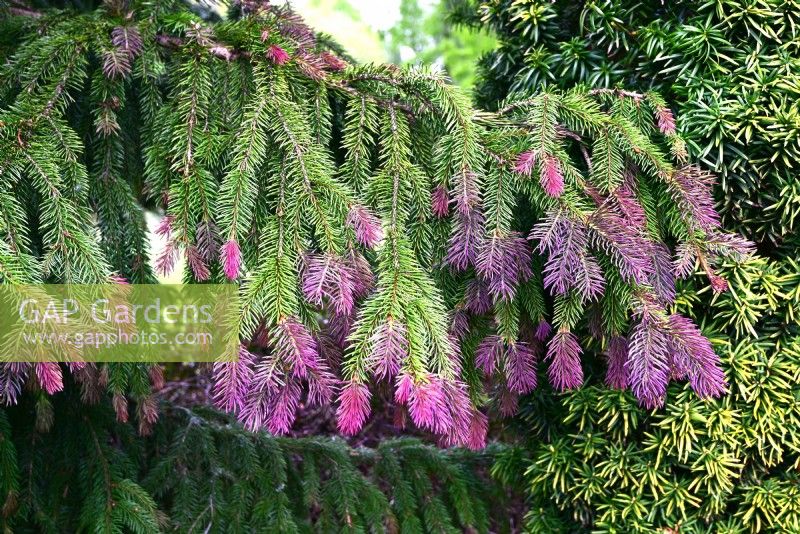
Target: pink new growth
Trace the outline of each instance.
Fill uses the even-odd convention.
[[[536,161],[536,157],[535,152],[531,150],[520,153],[517,158],[514,169],[516,173],[528,176],[531,174],[534,165]]]
[[[675,134],[676,130],[676,126],[675,119],[670,109],[666,107],[659,107],[656,111],[657,121],[659,130],[665,135],[670,136]]]
[[[350,209],[346,221],[348,225],[352,227],[355,233],[357,241],[368,248],[374,248],[380,241],[383,237],[383,232],[380,220],[363,206],[357,205],[353,205]]]
[[[233,280],[238,277],[241,267],[241,252],[238,243],[232,239],[222,245],[220,260],[223,266],[223,272],[229,280]]]
[[[449,198],[448,193],[445,187],[441,185],[438,185],[432,194],[432,210],[435,217],[440,218],[446,217],[449,213]]]
[[[557,158],[550,156],[546,156],[543,160],[542,164],[540,182],[546,194],[552,197],[556,198],[561,196],[564,190],[564,181],[560,163]]]
[[[337,413],[337,425],[340,432],[346,435],[354,435],[362,428],[369,414],[370,410],[369,402],[370,398],[370,393],[367,387],[363,384],[353,381],[349,381],[344,387],[340,396],[340,403]]]
[[[288,62],[289,58],[288,54],[285,50],[280,47],[276,45],[270,45],[266,53],[267,58],[274,63],[278,65],[283,65]]]

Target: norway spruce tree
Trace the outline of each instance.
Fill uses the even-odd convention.
[[[242,344],[238,361],[216,365],[215,400],[253,429],[288,432],[301,396],[314,405],[338,398],[340,430],[357,433],[368,416],[372,380],[394,382],[394,398],[416,424],[455,444],[481,445],[486,428],[484,378],[488,378],[496,401],[534,389],[537,354],[545,343],[551,384],[560,389],[581,385],[580,349],[574,331],[582,317],[595,314],[609,337],[631,332],[630,350],[620,344],[618,366],[643,406],[661,406],[669,378],[687,378],[700,397],[720,396],[725,386],[716,355],[691,319],[669,312],[676,277],[687,276],[699,261],[717,291],[724,283],[713,269],[721,258],[742,259],[749,243],[723,231],[710,194],[711,175],[687,162],[684,144],[675,133],[670,112],[656,93],[575,90],[524,95],[492,114],[477,111],[439,74],[421,69],[349,65],[287,10],[259,4],[241,4],[227,21],[211,25],[182,5],[110,3],[88,13],[9,11],[9,23],[23,35],[4,66],[3,156],[7,196],[5,281],[103,282],[114,276],[133,282],[151,282],[139,198],[164,208],[166,215],[158,231],[168,239],[165,249],[155,252],[157,269],[166,272],[184,255],[187,281],[242,282],[242,312],[236,325]],[[6,368],[6,397],[12,401],[29,368]],[[464,339],[484,331],[471,322],[485,322],[490,332],[475,349]],[[145,177],[139,184],[128,168],[138,164]]]
[[[482,81],[477,88],[477,102],[491,110],[502,106],[509,94],[579,84],[597,88],[657,89],[677,114],[676,133],[686,140],[687,151],[721,176],[713,194],[725,221],[756,242],[759,255],[740,265],[723,266],[730,290],[719,294],[699,289],[692,279],[678,285],[676,308],[692,316],[713,342],[722,359],[730,394],[715,402],[699,402],[680,387],[670,387],[665,410],[652,412],[637,408],[632,397],[604,387],[625,385],[599,367],[592,368],[590,386],[557,398],[540,392],[523,407],[519,425],[529,441],[525,451],[515,451],[497,465],[498,474],[522,484],[531,495],[530,529],[542,532],[579,530],[712,532],[793,531],[799,528],[797,491],[800,379],[800,278],[798,274],[797,205],[800,124],[797,119],[800,35],[796,28],[800,6],[793,2],[753,1],[707,2],[630,2],[623,0],[576,2],[523,0],[472,3],[450,2],[455,17],[495,31],[502,45],[481,60]],[[615,346],[594,345],[612,361]]]
[[[682,293],[676,280],[692,276],[697,265],[708,280],[696,290],[723,292],[725,265],[737,265],[751,253],[751,243],[724,230],[712,196],[713,175],[692,162],[667,103],[656,92],[611,88],[534,90],[512,95],[491,112],[479,111],[440,73],[422,68],[352,64],[334,44],[314,34],[292,11],[263,2],[238,2],[220,22],[181,2],[109,1],[87,11],[45,9],[16,2],[3,6],[0,88],[1,271],[3,283],[153,283],[153,270],[169,273],[183,257],[185,282],[238,284],[243,306],[232,331],[241,341],[236,360],[214,364],[212,400],[252,431],[288,434],[301,406],[335,405],[339,432],[352,436],[363,430],[374,405],[391,403],[398,425],[413,425],[449,446],[485,447],[489,415],[514,413],[518,397],[537,388],[540,371],[555,390],[582,388],[585,369],[605,364],[610,384],[631,391],[631,407],[663,408],[671,382],[687,382],[689,403],[723,396],[730,387],[713,346],[692,317],[675,306],[697,292]],[[110,392],[118,421],[126,422],[131,400],[143,434],[155,425],[156,406],[149,387],[163,382],[158,368],[135,364],[40,364],[1,364],[0,399],[10,406],[35,396],[42,432],[53,409],[49,396],[77,386],[87,402]],[[126,498],[138,509],[155,510],[152,498],[111,480],[134,480],[121,464],[91,472],[106,496],[83,506],[88,523]],[[368,489],[370,499],[358,518],[346,509],[323,511],[350,528],[378,528],[382,497]],[[163,211],[164,249],[150,251],[143,209]],[[199,480],[227,463],[199,463],[190,450],[169,453]],[[152,491],[177,492],[174,499],[205,517],[202,493],[185,496],[157,476]],[[431,487],[422,477],[410,487],[397,478],[395,502],[410,502]],[[447,530],[432,500],[416,530]],[[103,528],[149,529],[113,512]],[[597,346],[607,347],[608,365],[580,355]],[[348,492],[366,488],[351,471]],[[381,475],[392,481],[398,468],[389,464]],[[457,520],[485,530],[485,519]],[[556,425],[566,414],[553,412],[545,421]],[[198,434],[212,457],[211,436]],[[219,438],[242,443],[244,433]]]

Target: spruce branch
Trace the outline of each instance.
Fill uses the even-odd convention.
[[[156,266],[166,272],[185,254],[188,280],[241,283],[244,307],[230,330],[240,343],[238,364],[216,366],[217,402],[234,411],[249,428],[288,433],[301,402],[328,404],[338,389],[338,426],[347,434],[357,433],[366,422],[381,381],[388,381],[396,405],[417,426],[438,435],[444,444],[480,447],[485,443],[489,403],[508,413],[518,395],[534,389],[540,360],[557,390],[578,387],[583,381],[581,353],[596,346],[583,335],[583,324],[602,346],[625,336],[628,354],[616,340],[613,383],[621,383],[619,367],[637,369],[624,381],[647,407],[662,403],[670,378],[685,377],[700,396],[717,396],[723,391],[717,360],[691,321],[666,312],[678,297],[674,279],[701,263],[714,287],[721,291],[720,263],[747,259],[748,243],[723,232],[710,191],[712,178],[679,158],[673,117],[657,95],[579,88],[515,94],[496,114],[473,110],[468,97],[440,74],[422,67],[348,66],[290,12],[270,6],[245,6],[226,22],[202,23],[182,5],[147,5],[120,18],[105,11],[69,15],[22,43],[3,74],[4,100],[0,130],[3,192],[0,196],[3,280],[103,281],[112,268],[139,282],[148,278],[140,202],[155,202],[167,212],[159,231],[167,240]],[[113,366],[107,370],[119,417],[127,416],[127,388],[145,394],[140,370]],[[60,367],[45,366],[30,375],[58,390]],[[41,220],[40,228],[24,229],[24,220]],[[670,373],[661,373],[665,353]]]

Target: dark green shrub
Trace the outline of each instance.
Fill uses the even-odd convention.
[[[666,2],[615,0],[580,1],[500,0],[479,3],[451,2],[454,15],[463,22],[490,27],[498,36],[501,46],[483,58],[476,99],[482,105],[493,109],[511,93],[551,85],[658,89],[678,115],[678,129],[690,153],[715,169],[721,179],[715,193],[727,222],[757,242],[761,257],[724,269],[731,291],[715,296],[690,282],[681,286],[675,306],[695,317],[722,356],[730,393],[719,401],[703,402],[690,397],[685,388],[671,387],[665,408],[651,413],[637,408],[631,396],[602,386],[602,363],[592,368],[585,388],[559,396],[540,391],[522,405],[523,416],[516,422],[525,443],[495,466],[498,475],[527,489],[531,500],[528,527],[537,532],[607,531],[612,532],[796,532],[800,527],[798,483],[800,428],[800,291],[798,222],[800,197],[800,117],[799,3],[790,1],[752,0]],[[599,361],[604,346],[594,343]]]
[[[580,83],[595,87],[653,88],[660,91],[681,118],[678,129],[686,139],[690,151],[721,177],[723,209],[731,220],[739,222],[748,237],[760,242],[764,253],[772,254],[774,246],[788,250],[798,246],[797,226],[800,215],[800,183],[796,178],[797,163],[800,159],[800,3],[790,0],[679,0],[670,2],[621,0],[493,0],[470,6],[457,1],[459,17],[489,27],[496,33],[502,45],[482,59],[477,95],[479,105],[491,108],[513,91],[525,91],[547,85],[570,87]]]
[[[171,404],[161,405],[162,415],[149,437],[140,437],[132,424],[118,422],[108,403],[89,407],[65,392],[53,397],[52,410],[43,417],[30,397],[14,408],[0,408],[0,526],[6,532],[283,532],[473,532],[507,531],[514,519],[504,511],[508,499],[487,475],[492,456],[501,450],[497,445],[478,453],[461,450],[441,450],[411,438],[387,439],[374,448],[350,448],[342,439],[328,437],[284,438],[246,431],[227,415],[205,408],[190,409]]]

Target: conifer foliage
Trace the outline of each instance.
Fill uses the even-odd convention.
[[[701,402],[687,385],[671,384],[665,408],[653,412],[639,409],[633,396],[605,386],[603,369],[593,364],[587,370],[587,386],[556,397],[540,392],[522,401],[516,426],[523,446],[501,453],[492,473],[502,481],[527,493],[530,508],[525,525],[530,532],[651,532],[675,530],[688,533],[733,532],[792,532],[800,528],[798,489],[800,422],[800,338],[796,319],[787,323],[785,317],[796,317],[800,307],[800,276],[796,267],[756,259],[742,266],[722,268],[730,281],[730,291],[711,300],[690,285],[678,291],[678,307],[690,310],[712,340],[720,358],[730,393],[715,402]],[[735,325],[740,313],[753,319],[739,324],[743,332],[737,335]],[[620,374],[605,378],[609,386],[620,388]],[[610,366],[619,348],[609,345],[607,352]],[[760,333],[758,339],[746,334],[748,328]],[[589,350],[603,350],[595,343]]]
[[[238,361],[215,364],[217,405],[236,414],[248,429],[287,433],[300,404],[338,403],[339,430],[354,435],[369,417],[374,381],[389,381],[399,412],[449,445],[483,447],[487,428],[486,397],[504,412],[512,411],[517,396],[535,388],[537,366],[546,367],[550,383],[559,390],[582,385],[581,347],[575,334],[587,317],[596,335],[615,342],[609,381],[626,384],[645,407],[661,407],[669,380],[686,378],[700,397],[718,396],[726,390],[716,355],[694,322],[673,312],[675,277],[686,277],[699,263],[717,292],[726,286],[714,268],[722,258],[743,259],[750,244],[722,231],[711,193],[712,176],[689,163],[669,109],[657,94],[581,89],[514,95],[494,114],[472,110],[467,98],[436,72],[379,65],[352,66],[288,10],[257,2],[237,3],[226,22],[209,23],[178,2],[108,2],[91,13],[10,9],[6,22],[25,36],[3,66],[0,162],[3,182],[3,281],[98,282],[117,275],[134,282],[152,282],[140,202],[163,208],[166,248],[155,253],[157,270],[169,272],[182,254],[186,261],[185,280],[241,283],[243,313],[234,328],[242,341]],[[49,392],[47,374],[36,371],[36,382]],[[21,383],[18,371],[6,366],[3,375]]]
[[[505,511],[506,497],[488,476],[488,465],[498,446],[477,454],[463,449],[444,451],[411,438],[389,439],[374,448],[351,448],[337,437],[281,438],[245,430],[227,415],[208,408],[189,409],[167,403],[151,436],[141,437],[132,424],[118,422],[107,403],[85,406],[67,393],[58,398],[44,428],[31,397],[12,408],[0,408],[0,524],[5,532],[129,532],[153,534],[159,532],[426,532],[485,532],[508,529],[512,517]]]
[[[613,390],[631,387],[623,362],[635,343],[648,344],[647,329],[599,343],[588,336],[578,338],[588,353],[605,353],[608,366],[584,365],[585,387],[556,397],[536,392],[520,405],[519,432],[525,446],[502,455],[494,472],[508,482],[518,482],[528,493],[531,507],[526,528],[533,532],[794,532],[800,528],[797,488],[800,393],[800,279],[798,275],[797,202],[800,124],[795,120],[798,97],[798,2],[776,0],[684,1],[591,1],[507,0],[475,2],[450,1],[457,17],[496,32],[501,45],[481,61],[483,79],[476,90],[477,102],[491,110],[503,106],[508,93],[584,83],[597,89],[620,86],[630,89],[660,91],[667,104],[656,116],[659,129],[686,137],[686,150],[721,175],[714,191],[726,225],[756,240],[760,254],[739,265],[724,263],[711,279],[712,287],[729,289],[721,294],[699,286],[706,283],[702,265],[683,264],[699,272],[677,283],[673,296],[676,309],[700,325],[720,356],[729,394],[713,402],[700,402],[687,385],[670,384],[664,409],[652,411],[639,408],[634,397]],[[675,328],[690,336],[681,319],[669,319]]]
[[[535,90],[546,85],[569,87],[582,82],[592,87],[652,88],[660,92],[684,119],[677,126],[668,115],[658,119],[668,129],[680,128],[693,155],[721,177],[723,213],[730,225],[743,220],[747,226],[741,230],[749,238],[763,243],[762,252],[798,247],[796,235],[800,190],[794,173],[800,156],[797,116],[800,93],[800,67],[798,63],[800,6],[792,0],[645,0],[552,1],[548,0],[447,0],[459,19],[496,33],[501,45],[480,60],[481,81],[476,90],[478,103],[491,109],[510,92]]]

